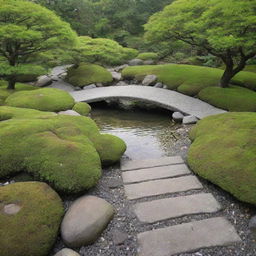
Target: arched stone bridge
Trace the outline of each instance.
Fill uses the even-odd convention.
[[[179,111],[185,114],[193,115],[200,119],[212,115],[227,112],[223,110],[216,108],[211,105],[200,100],[174,91],[163,89],[151,87],[141,86],[115,86],[103,87],[91,89],[87,89],[79,91],[69,92],[77,102],[86,102],[88,103],[114,99],[119,99],[136,100],[145,102],[150,103],[168,110],[173,111]]]

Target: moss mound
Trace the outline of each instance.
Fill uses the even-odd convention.
[[[178,91],[187,95],[196,96],[203,88],[214,86],[218,86],[220,78],[223,72],[221,69],[198,66],[189,65],[171,64],[165,65],[154,65],[138,66],[128,67],[124,69],[122,73],[123,77],[129,79],[139,75],[145,76],[146,75],[153,74],[157,75],[159,81],[167,85],[169,89]],[[251,72],[241,72],[232,80],[232,84],[237,85],[251,89],[256,91],[256,75]]]
[[[43,88],[35,90],[28,91],[24,91],[16,92],[10,95],[5,101],[5,105],[15,107],[35,109],[43,111],[48,111],[57,112],[66,110],[71,109],[74,105],[74,99],[70,95],[70,94],[62,90],[53,88]]]
[[[65,193],[77,193],[93,187],[97,182],[101,175],[101,163],[112,163],[119,160],[126,148],[125,143],[121,140],[114,137],[108,139],[107,144],[105,135],[101,135],[98,128],[94,122],[89,118],[81,116],[54,115],[53,113],[47,113],[34,110],[8,107],[0,107],[0,114],[1,120],[9,120],[0,122],[0,177],[6,177],[22,171],[29,173],[36,179],[42,180],[52,185],[58,191]],[[101,153],[105,151],[111,152],[112,156],[107,154]]]
[[[198,95],[200,99],[209,103],[215,106],[229,111],[252,112],[256,112],[256,92],[253,91],[245,88],[239,87],[234,87],[228,88],[210,87],[206,88],[201,91],[200,91],[199,95]]]
[[[189,151],[188,158],[188,162],[193,171],[202,177],[221,187],[223,189],[229,192],[237,198],[242,201],[256,205],[256,129],[256,113],[246,113],[227,113],[208,117],[200,121],[192,130],[190,134],[191,139],[194,141]]]
[[[91,109],[90,105],[84,102],[79,102],[75,104],[73,108],[73,110],[80,114],[80,115],[87,116],[88,116],[91,111]]]
[[[80,67],[72,67],[68,69],[66,80],[71,84],[75,86],[82,87],[90,84],[97,83],[107,83],[112,82],[113,79],[111,73],[105,69],[105,68],[98,65],[82,63],[78,66]]]
[[[137,59],[146,60],[158,60],[159,58],[158,54],[153,52],[144,52],[146,53],[141,53],[136,57]]]
[[[57,235],[62,216],[64,212],[62,202],[57,193],[52,190],[47,184],[38,182],[21,182],[1,187],[0,188],[0,221],[1,225],[0,234],[0,241],[1,255],[8,256],[44,256],[48,255],[50,250],[54,243]],[[14,212],[11,211],[13,208]]]

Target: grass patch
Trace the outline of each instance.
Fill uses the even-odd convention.
[[[246,88],[235,86],[229,88],[211,87],[206,88],[200,91],[199,95],[198,95],[200,99],[210,104],[215,106],[229,111],[252,112],[256,112],[256,92],[253,91]]]
[[[82,63],[76,68],[77,67],[72,67],[68,69],[66,80],[71,84],[75,86],[82,87],[90,84],[99,83],[107,83],[112,82],[113,79],[111,73],[103,67],[99,66],[100,65]]]
[[[240,200],[249,203],[256,205],[256,129],[256,113],[247,113],[227,113],[208,117],[202,120],[194,127],[190,133],[190,136],[193,141],[193,143],[189,150],[188,157],[188,163],[192,170],[200,176],[219,186],[233,195]]]

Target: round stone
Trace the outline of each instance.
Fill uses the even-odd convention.
[[[9,215],[14,215],[18,213],[20,211],[21,207],[19,205],[15,204],[7,204],[9,205],[5,205],[4,208],[4,213],[8,214]]]
[[[79,256],[81,255],[76,252],[70,249],[66,248],[63,249],[54,255],[55,256]]]

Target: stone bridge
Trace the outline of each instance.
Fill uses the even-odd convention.
[[[115,86],[103,87],[91,89],[87,89],[79,91],[69,92],[77,102],[85,102],[89,103],[102,101],[106,100],[117,99],[121,99],[141,101],[155,105],[171,111],[178,111],[188,115],[193,115],[200,119],[208,116],[222,113],[226,112],[200,100],[177,92],[165,89],[150,87],[134,85],[128,86]]]

